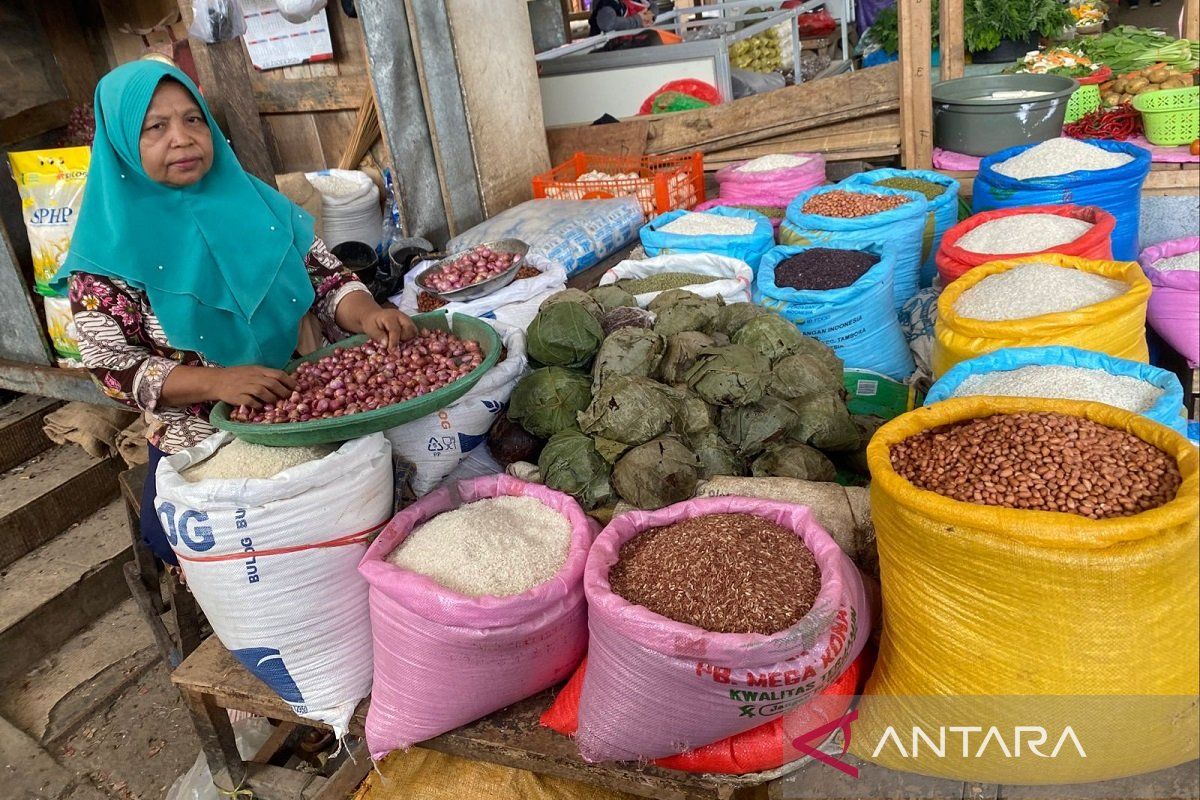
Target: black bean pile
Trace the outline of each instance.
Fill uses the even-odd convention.
[[[847,287],[854,283],[879,261],[879,256],[861,251],[827,248],[813,248],[799,253],[781,261],[775,268],[775,282],[777,286],[802,290],[827,290]]]
[[[1093,519],[1129,516],[1164,505],[1174,499],[1183,479],[1174,458],[1134,435],[1075,416],[1049,412],[1028,412],[990,416],[925,431],[894,445],[889,453],[893,468],[914,485],[967,503],[1076,514]]]
[[[762,518],[746,514],[712,514],[642,532],[624,544],[608,577],[614,593],[661,616],[713,632],[772,634],[792,626],[810,611],[821,588],[821,573],[813,555],[794,532]]]

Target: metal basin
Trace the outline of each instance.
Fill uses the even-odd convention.
[[[415,278],[414,282],[419,289],[449,302],[463,302],[483,297],[508,285],[515,279],[516,274],[525,262],[524,258],[529,248],[526,243],[515,239],[503,239],[492,242],[484,243],[445,257]],[[491,278],[448,292],[441,292],[427,285],[425,278],[460,258],[483,247],[489,247],[492,251],[516,254],[517,258],[509,269]]]
[[[1013,146],[1036,143],[1060,136],[1070,96],[1080,86],[1074,79],[1053,75],[1018,74],[978,76],[940,82],[933,87],[934,143],[943,149],[975,156],[985,156]],[[1036,97],[995,97],[997,92],[1048,92]]]

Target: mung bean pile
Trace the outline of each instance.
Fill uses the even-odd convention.
[[[847,287],[853,284],[880,261],[878,256],[860,251],[830,248],[812,248],[786,258],[775,267],[775,282],[776,286],[805,290],[827,290]]]
[[[956,246],[971,252],[983,254],[1038,253],[1074,241],[1082,236],[1094,226],[1090,222],[1054,214],[1032,213],[1008,216],[986,222],[968,232],[958,239]]]
[[[533,498],[502,496],[477,501],[440,514],[414,529],[386,559],[390,563],[426,576],[449,589],[470,596],[510,596],[522,593],[554,577],[565,562],[570,547],[571,529],[568,520],[560,513]]]
[[[821,586],[820,571],[814,557],[795,532],[756,516],[745,514],[711,514],[642,532],[620,547],[620,560],[610,569],[609,582],[615,594],[664,617],[713,632],[774,634],[795,624],[813,607]]]
[[[1103,370],[1066,366],[1032,365],[1013,370],[993,372],[969,377],[956,388],[952,396],[959,397],[980,395],[1049,398],[1100,402],[1138,413],[1151,409],[1165,393],[1162,389],[1137,378],[1112,374]]]
[[[917,192],[925,196],[927,200],[933,200],[939,198],[948,190],[947,186],[919,178],[898,176],[877,181],[875,185],[884,187]]]
[[[688,212],[657,229],[659,232],[687,236],[712,235],[726,235],[731,236],[752,234],[757,226],[753,219],[700,212]]]
[[[1123,282],[1083,271],[1044,263],[1030,262],[987,277],[962,293],[955,304],[955,311],[964,317],[986,321],[1014,320],[1072,311],[1112,299],[1125,293],[1128,288]]]
[[[1153,263],[1153,268],[1160,271],[1190,271],[1195,272],[1200,271],[1200,251],[1193,251],[1176,256],[1161,259]]]
[[[1169,455],[1131,434],[1071,415],[1049,412],[1031,412],[990,416],[925,431],[894,445],[889,454],[894,470],[916,486],[967,503],[1011,508],[1069,513],[1093,519],[1131,516],[1163,505],[1174,499],[1182,481],[1178,466]]]
[[[1115,153],[1072,138],[1060,137],[1042,142],[1015,156],[997,164],[992,168],[999,174],[1018,180],[1025,180],[1069,174],[1076,171],[1097,171],[1113,169],[1131,162],[1133,157],[1125,153]]]
[[[634,295],[655,292],[660,292],[700,284],[708,283],[717,280],[716,276],[682,272],[662,272],[643,278],[621,280],[616,282],[616,286]]]
[[[787,154],[772,154],[753,159],[738,167],[735,171],[750,173],[772,171],[780,169],[793,168],[800,166],[808,162],[811,158]]]
[[[837,218],[854,218],[871,215],[894,209],[909,202],[910,198],[900,195],[878,195],[840,190],[836,190],[815,195],[806,201],[802,208],[802,213]]]

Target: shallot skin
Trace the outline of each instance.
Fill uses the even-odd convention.
[[[482,363],[484,355],[478,342],[462,339],[444,331],[421,329],[418,336],[392,350],[374,341],[351,347],[339,348],[317,360],[301,364],[294,374],[298,386],[288,398],[267,404],[257,410],[240,406],[229,415],[235,421],[266,424],[301,422],[347,416],[400,403],[442,388],[467,375]]]

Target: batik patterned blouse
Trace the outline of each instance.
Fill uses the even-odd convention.
[[[200,353],[172,348],[144,293],[118,279],[80,272],[71,275],[69,293],[82,359],[108,397],[131,407],[147,411],[159,422],[152,431],[149,440],[169,455],[192,446],[216,432],[207,420],[211,405],[207,403],[181,407],[162,406],[159,400],[167,377],[176,366],[221,366],[206,360]],[[318,237],[305,257],[305,265],[316,295],[312,308],[328,340],[335,341],[345,336],[334,320],[336,307],[347,294],[368,289],[347,270]]]

